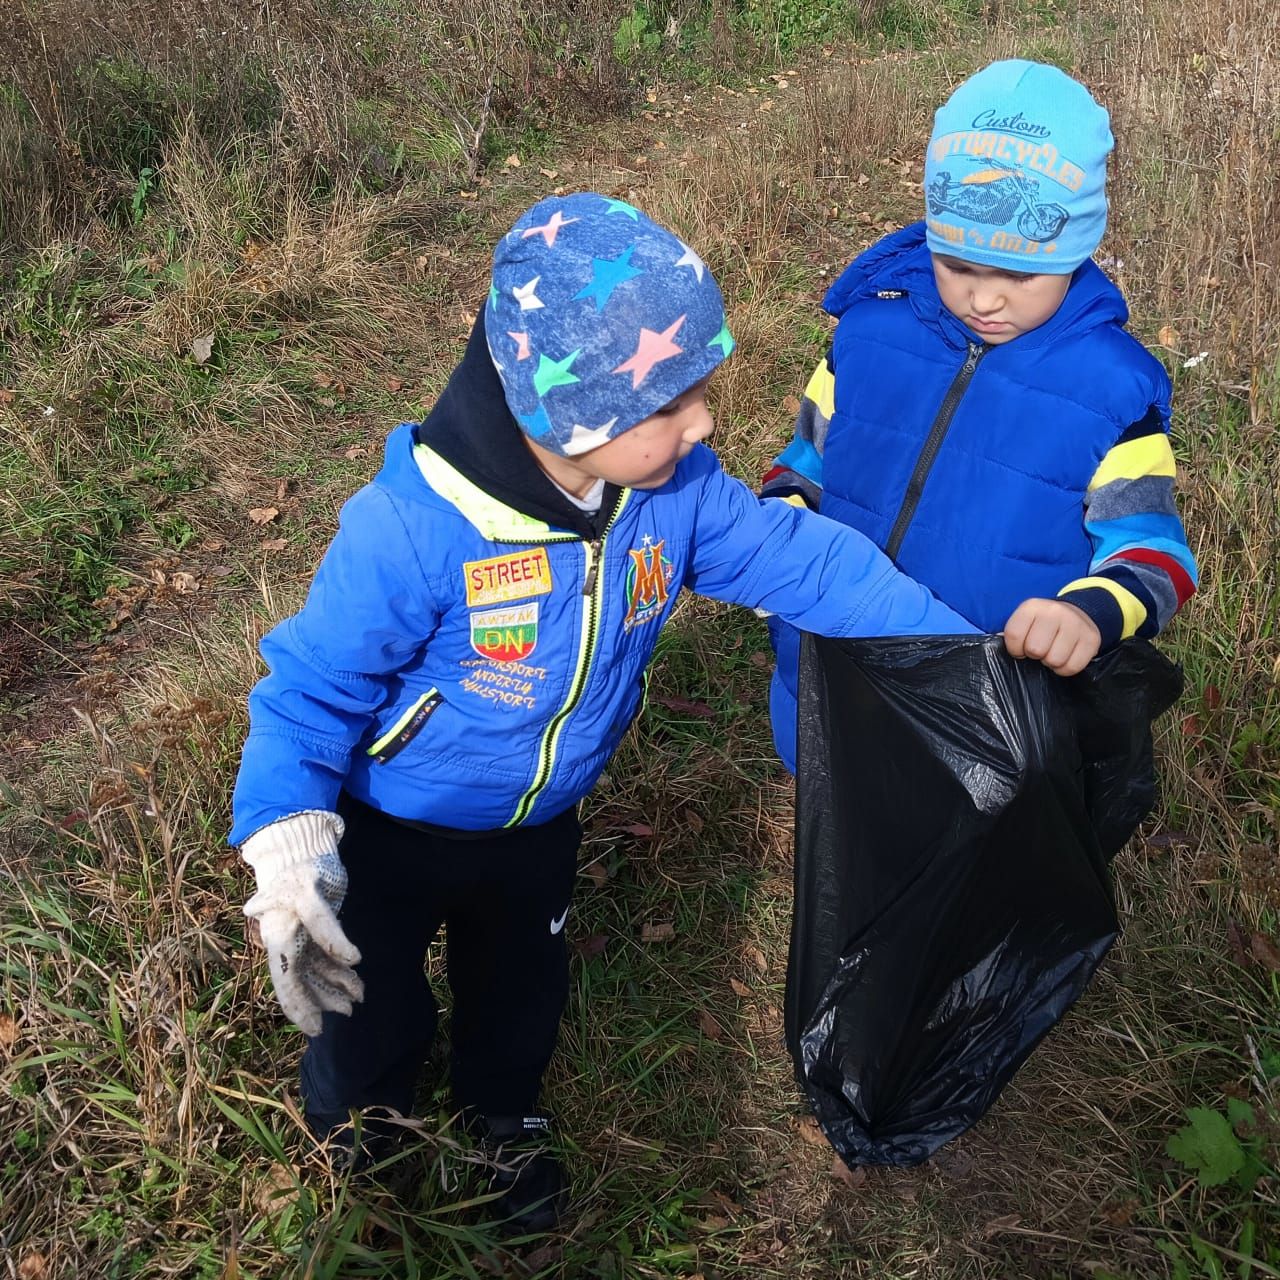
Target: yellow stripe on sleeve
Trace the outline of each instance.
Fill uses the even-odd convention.
[[[781,498],[781,501],[799,508],[805,508],[807,505],[801,495],[797,494],[790,494]]]
[[[825,357],[814,371],[805,390],[805,396],[815,404],[824,419],[829,421],[834,413],[834,376]]]
[[[1090,588],[1102,588],[1112,595],[1119,605],[1122,615],[1122,628],[1121,639],[1131,638],[1147,618],[1147,610],[1139,599],[1122,586],[1109,578],[1098,576],[1084,578],[1071,582],[1061,589],[1059,593],[1060,597],[1072,591]]]
[[[1175,476],[1176,468],[1168,436],[1161,431],[1114,446],[1103,458],[1089,485],[1090,493],[1117,479],[1134,479],[1146,476]]]

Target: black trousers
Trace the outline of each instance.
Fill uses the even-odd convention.
[[[319,1137],[348,1121],[350,1109],[377,1106],[410,1114],[416,1082],[435,1035],[438,1009],[424,971],[425,955],[443,923],[447,926],[446,970],[452,995],[451,1078],[455,1104],[491,1115],[520,1115],[536,1110],[541,1080],[552,1054],[569,989],[565,923],[574,881],[581,830],[572,808],[544,824],[472,840],[451,839],[402,825],[346,795],[338,805],[347,827],[339,849],[350,880],[339,920],[363,957],[357,969],[365,984],[365,997],[350,1017],[326,1012],[321,1033],[309,1041],[300,1068],[307,1123]]]

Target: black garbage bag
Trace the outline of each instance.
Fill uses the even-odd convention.
[[[915,1165],[979,1120],[1027,1056],[1081,994],[1118,932],[1108,864],[1156,799],[1150,725],[1181,693],[1182,671],[1145,641],[1126,642],[1072,679],[1058,678],[1037,662],[1011,660],[999,636],[840,641],[806,636],[801,650],[794,914],[787,987],[786,1030],[797,1076],[827,1137],[847,1164]]]

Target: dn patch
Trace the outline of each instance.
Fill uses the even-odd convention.
[[[522,605],[474,613],[470,617],[472,649],[484,658],[501,663],[521,662],[533,652],[537,644],[539,607],[537,603]]]

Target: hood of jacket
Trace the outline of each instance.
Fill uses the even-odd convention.
[[[945,308],[937,291],[923,220],[888,235],[859,255],[830,287],[823,301],[823,309],[838,318],[858,301],[887,294],[905,294],[920,321],[936,330],[951,345],[962,350],[969,344],[983,341]],[[1126,324],[1129,312],[1121,292],[1090,259],[1076,269],[1061,307],[1047,322],[1013,340],[1023,348],[1038,347],[1057,341],[1067,332],[1080,333],[1105,323]]]
[[[507,403],[485,339],[484,308],[480,309],[462,358],[430,413],[414,430],[415,442],[425,445],[477,489],[522,514],[590,540],[596,538],[617,502],[618,487],[606,484],[599,511],[593,518],[572,503],[539,467]]]

